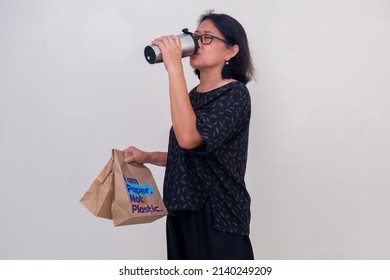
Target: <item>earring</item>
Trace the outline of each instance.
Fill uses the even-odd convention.
[[[229,61],[227,61],[226,60],[225,65],[229,65]]]

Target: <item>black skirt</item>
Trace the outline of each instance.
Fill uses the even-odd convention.
[[[167,233],[167,254],[169,260],[253,260],[254,256],[252,247],[249,236],[238,235],[224,232],[213,229],[213,219],[211,202],[207,201],[202,210],[194,211],[190,210],[176,211],[168,215],[166,227]]]

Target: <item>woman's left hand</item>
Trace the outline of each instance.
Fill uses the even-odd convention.
[[[180,40],[177,36],[173,35],[168,35],[156,39],[152,41],[152,45],[153,44],[157,45],[160,49],[162,54],[164,64],[167,71],[170,72],[178,69],[181,70],[182,68],[182,49]]]

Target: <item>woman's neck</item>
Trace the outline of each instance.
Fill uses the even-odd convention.
[[[236,81],[233,79],[223,79],[221,75],[207,75],[201,74],[200,77],[200,82],[198,87],[197,88],[197,92],[207,92],[216,88],[220,87],[233,81]]]

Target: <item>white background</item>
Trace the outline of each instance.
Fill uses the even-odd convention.
[[[230,14],[242,23],[247,32],[257,73],[257,80],[248,84],[252,97],[252,117],[248,166],[246,180],[252,199],[251,237],[257,259],[390,259],[390,208],[389,204],[390,166],[390,2],[386,0],[305,0],[221,1],[144,0],[140,1],[110,0],[63,0],[12,1],[0,0],[0,259],[165,259],[165,218],[150,224],[114,228],[111,221],[95,217],[78,202],[108,160],[112,148],[123,149],[132,144],[146,150],[166,150],[170,123],[167,76],[163,65],[149,65],[144,58],[143,49],[152,39],[165,34],[179,34],[182,28],[196,29],[198,17],[208,9]],[[197,84],[197,79],[184,58],[189,89]],[[164,168],[150,166],[161,191]]]

